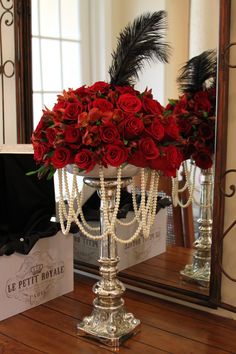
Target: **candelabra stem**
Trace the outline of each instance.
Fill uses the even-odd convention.
[[[84,318],[82,322],[78,324],[79,335],[85,336],[99,341],[106,345],[113,347],[118,347],[123,341],[136,333],[139,327],[140,321],[134,318],[133,314],[126,312],[122,296],[125,291],[125,287],[117,278],[117,266],[119,259],[117,252],[117,244],[113,237],[109,234],[101,240],[100,257],[98,261],[100,264],[100,271],[101,279],[92,287],[96,297],[93,302],[93,310],[91,315]],[[108,208],[108,219],[110,220],[114,210],[117,181],[113,179],[105,179],[105,189],[106,201]],[[100,180],[93,178],[85,178],[84,181],[89,186],[95,187],[100,195]],[[100,213],[101,233],[107,230],[104,218],[104,207],[102,199],[101,201]],[[122,186],[126,186],[131,182],[131,178],[122,178]]]
[[[193,257],[193,263],[185,266],[184,271],[183,269],[180,273],[184,280],[197,283],[204,287],[209,287],[210,277],[211,252],[212,236],[212,206],[213,184],[213,175],[212,168],[201,171],[200,214],[198,221],[197,219],[199,235],[196,241],[194,242],[193,247],[195,250]]]

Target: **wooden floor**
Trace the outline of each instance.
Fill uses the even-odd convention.
[[[126,307],[142,321],[141,332],[131,339],[127,340],[120,349],[119,353],[144,354],[174,353],[179,354],[217,354],[236,353],[236,321],[226,319],[168,302],[130,291],[125,294]],[[41,353],[60,354],[109,354],[111,350],[102,348],[95,344],[86,342],[76,335],[76,323],[90,313],[93,296],[91,289],[94,280],[76,275],[74,291],[66,295],[53,300],[47,303],[0,322],[0,354],[37,354]]]

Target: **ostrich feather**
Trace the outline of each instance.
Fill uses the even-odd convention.
[[[212,88],[216,86],[216,71],[217,67],[216,50],[209,50],[205,51],[199,55],[194,57],[187,62],[180,70],[180,74],[177,80],[178,85],[181,92],[194,92],[202,90],[206,88]]]
[[[138,79],[138,73],[142,70],[145,61],[152,61],[156,59],[167,64],[170,51],[170,46],[164,40],[167,23],[166,17],[167,15],[165,11],[158,11],[160,12],[146,13],[135,19],[132,24],[128,24],[120,34],[116,50],[112,54],[112,62],[109,69],[110,79],[110,83],[114,85],[118,85],[122,86],[127,85],[131,85],[135,83],[135,79]]]

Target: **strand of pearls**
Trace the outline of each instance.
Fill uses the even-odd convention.
[[[76,195],[77,209],[78,207],[76,215],[77,217],[80,216],[83,224],[86,228],[87,229],[93,231],[100,231],[100,227],[94,227],[88,224],[84,216],[83,209],[82,211],[83,197],[83,188],[81,192],[79,192],[78,188],[78,184],[76,184]]]
[[[118,237],[115,232],[115,225],[117,221],[117,215],[119,210],[122,179],[122,170],[120,166],[117,170],[117,185],[116,189],[114,210],[109,214],[108,208],[109,208],[105,185],[104,175],[102,166],[99,167],[100,189],[100,196],[103,208],[104,224],[104,231],[102,235],[96,235],[92,234],[85,229],[85,227],[90,230],[95,231],[100,229],[92,227],[85,220],[82,210],[82,192],[79,192],[77,181],[77,174],[78,170],[76,166],[73,166],[73,174],[72,189],[70,193],[66,169],[58,169],[60,199],[59,197],[59,216],[62,232],[65,234],[69,233],[72,221],[74,221],[84,235],[93,240],[99,240],[103,239],[109,235],[118,242],[124,244],[131,243],[143,233],[144,237],[148,237],[152,223],[154,222],[157,202],[158,182],[159,174],[155,171],[151,172],[149,195],[146,202],[146,183],[148,175],[147,171],[143,169],[141,171],[141,199],[140,208],[137,207],[135,192],[135,185],[133,182],[132,191],[132,198],[134,202],[135,217],[132,223],[136,220],[138,223],[138,227],[132,236],[128,240]],[[65,188],[66,195],[68,202],[68,207],[66,208],[63,191],[63,181]],[[130,226],[131,222],[122,224]],[[82,218],[80,223],[79,216]],[[75,203],[77,209],[75,211]],[[64,223],[66,220],[66,228]]]
[[[188,164],[184,164],[184,169],[186,178],[186,182],[184,187],[181,189],[178,188],[179,181],[178,180],[178,176],[174,178],[173,176],[172,179],[172,198],[173,206],[175,207],[178,205],[183,208],[187,208],[193,201],[193,195],[195,187],[196,166],[195,164],[194,166],[192,179],[191,183],[191,178],[190,171],[192,172],[191,165],[190,170],[189,172],[186,165]],[[185,186],[187,185],[189,192],[189,196],[187,201],[184,205],[179,198],[179,193],[184,191],[186,189]]]
[[[135,180],[136,179],[132,178],[131,186],[132,198],[132,203],[135,215],[133,219],[128,222],[124,222],[118,219],[117,218],[116,223],[122,226],[129,226],[140,220],[140,214],[141,210],[140,208],[138,209],[136,198],[136,191]]]

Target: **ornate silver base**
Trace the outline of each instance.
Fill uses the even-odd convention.
[[[140,321],[134,318],[133,314],[126,312],[123,305],[124,301],[122,301],[121,307],[113,308],[115,307],[108,308],[104,306],[99,305],[99,300],[95,299],[93,303],[94,305],[94,309],[91,315],[84,318],[82,322],[77,325],[79,335],[89,339],[92,339],[100,342],[108,346],[114,347],[118,347],[127,339],[131,337],[136,334],[139,330]]]
[[[187,281],[199,284],[200,286],[208,288],[209,287],[210,277],[210,262],[208,262],[201,268],[196,268],[194,264],[186,265],[184,269],[185,270],[180,271],[180,273],[182,277],[182,279]]]

